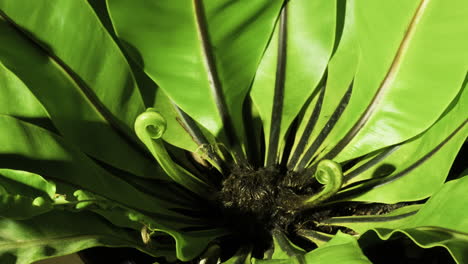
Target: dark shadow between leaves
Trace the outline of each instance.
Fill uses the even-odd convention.
[[[143,70],[144,66],[144,62],[142,56],[134,46],[124,40],[119,38],[113,27],[109,12],[106,5],[106,1],[87,0],[88,2],[93,9],[97,16],[100,20],[102,24],[122,51],[128,62],[138,85],[143,100],[146,107],[153,107],[155,100],[155,92],[158,88],[157,84],[146,75]]]
[[[135,47],[130,43],[124,40],[119,38],[117,42],[120,48],[123,52],[131,68],[146,107],[153,107],[156,101],[156,90],[160,89],[156,83],[144,72],[144,61],[142,56],[136,47]]]
[[[21,116],[11,115],[13,117],[20,120],[42,128],[47,130],[55,134],[60,135],[60,133],[57,129],[53,123],[51,119],[47,118],[41,118],[25,117]]]
[[[98,247],[83,250],[79,254],[83,261],[87,264],[100,264],[104,263],[125,264],[136,264],[169,263],[160,258],[155,258],[141,252],[136,249],[130,248],[116,248]]]
[[[72,163],[64,161],[56,160],[40,160],[28,158],[24,156],[16,154],[0,154],[0,168],[5,168],[17,170],[21,170],[30,172],[35,173],[42,176],[45,176],[53,181],[58,181],[65,182],[64,177],[58,176],[59,175],[66,175],[67,170],[69,169]],[[74,185],[74,184],[67,182],[67,184]]]
[[[44,254],[44,255],[49,256],[54,256],[54,253],[55,255],[57,251],[54,247],[50,246],[45,246],[43,250]]]
[[[448,175],[447,180],[448,181],[455,179],[456,179],[461,176],[463,176],[462,173],[464,170],[468,169],[467,159],[468,155],[468,141],[465,141],[465,142],[462,146],[458,154],[455,159],[451,169]]]
[[[394,165],[390,164],[382,164],[375,170],[372,176],[372,179],[376,179],[386,177],[391,175],[396,169],[396,168]]]
[[[408,238],[401,234],[395,235],[390,239],[386,241],[381,240],[376,236],[374,232],[368,232],[359,241],[364,253],[372,263],[379,264],[392,264],[396,263],[403,264],[450,264],[455,263],[453,259],[444,247],[436,247],[425,249],[418,246]]]
[[[17,256],[13,255],[15,254],[9,253],[2,253],[0,256],[0,263],[17,263]]]

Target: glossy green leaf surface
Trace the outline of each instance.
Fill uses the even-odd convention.
[[[141,57],[135,59],[176,104],[216,136],[222,128],[231,129],[225,119],[230,118],[239,137],[242,131],[241,107],[271,32],[282,2],[277,0],[273,5],[270,1],[242,2],[214,1],[168,2],[149,1],[133,3],[117,0],[109,0],[108,4],[112,19],[118,35],[135,54]]]
[[[182,232],[176,229],[181,222],[183,227],[196,225],[197,221],[169,210],[169,208],[186,208],[186,205],[174,202],[169,199],[178,200],[177,196],[171,199],[170,190],[165,190],[164,186],[160,186],[157,198],[139,191],[133,186],[101,169],[88,158],[75,149],[69,146],[56,135],[42,129],[7,116],[0,116],[0,122],[1,126],[9,129],[2,129],[0,136],[0,153],[10,153],[2,158],[3,164],[8,157],[24,161],[15,166],[24,167],[45,174],[51,179],[65,182],[75,186],[81,186],[106,198],[110,202],[106,202],[107,208],[98,208],[97,212],[102,214],[111,221],[116,220],[117,224],[135,227],[131,222],[149,224],[159,230],[167,233],[174,237],[177,245],[176,252],[178,258],[188,260],[193,258],[200,254],[209,242],[215,238],[224,234],[220,229],[213,229],[190,232]],[[21,140],[9,140],[15,137]],[[52,165],[44,167],[45,163]],[[145,216],[138,212],[145,212]],[[194,243],[198,247],[192,247]],[[12,167],[12,163],[7,163]]]
[[[364,254],[378,242],[408,235],[420,248],[445,247],[459,264],[468,262],[468,222],[463,209],[467,199],[468,169],[456,180],[452,180],[466,167],[460,149],[465,149],[468,132],[468,28],[464,26],[468,15],[468,2],[432,0],[378,2],[370,0],[327,1],[323,0],[257,1],[207,0],[161,1],[88,0],[84,1],[38,0],[0,0],[0,263],[21,264],[97,246],[132,247],[157,258],[157,263],[242,264],[371,263]]]
[[[138,65],[128,54],[130,64],[134,73],[137,82],[142,93],[145,104],[148,108],[150,107],[155,109],[163,115],[167,122],[167,132],[163,136],[163,140],[179,148],[185,149],[192,152],[196,152],[197,148],[201,143],[193,134],[180,112],[182,111],[164,92]],[[100,13],[107,11],[106,6],[106,1],[102,0],[98,8]],[[110,25],[111,29],[113,30],[112,25]]]
[[[74,77],[87,84],[82,89],[109,118],[115,119],[115,125],[125,133],[131,135],[131,127],[136,116],[144,110],[142,99],[129,66],[123,54],[99,20],[93,10],[86,1],[74,1],[70,2],[41,0],[32,2],[25,0],[1,0],[0,7],[4,17],[10,19],[32,38],[32,41],[46,51],[58,63],[62,66],[66,65],[66,72],[74,72]],[[26,9],[32,10],[32,12],[22,12]],[[108,87],[112,87],[111,91]]]
[[[0,61],[19,79],[26,85],[21,91],[18,87],[15,93],[5,91],[2,95],[8,108],[7,114],[14,114],[19,111],[26,110],[12,110],[22,108],[24,104],[15,104],[15,98],[20,97],[25,99],[32,97],[31,93],[41,102],[57,128],[64,135],[65,139],[77,146],[85,152],[111,165],[139,176],[151,178],[164,178],[163,172],[138,150],[128,140],[113,129],[109,122],[85,93],[81,82],[76,80],[68,71],[49,54],[36,46],[9,23],[0,19]],[[10,83],[6,83],[2,90],[16,89],[14,79]],[[135,159],[129,160],[127,155],[131,155]],[[28,107],[39,108],[32,104]],[[16,49],[10,49],[12,45]],[[39,114],[45,110],[36,112]],[[91,136],[95,140],[90,140]]]
[[[177,258],[183,261],[188,261],[193,259],[201,254],[206,248],[210,242],[226,234],[227,230],[217,229],[206,229],[208,230],[195,231],[183,233],[178,232],[174,231],[167,231],[177,242],[176,252]]]
[[[167,121],[167,131],[164,133],[163,138],[165,141],[178,147],[186,149],[194,153],[197,150],[198,146],[197,142],[192,138],[183,125],[182,121],[177,112],[175,106],[161,89],[158,89],[156,93],[156,97],[154,105],[154,109],[161,113]]]
[[[316,250],[306,254],[307,263],[330,263],[369,264],[371,263],[367,258],[362,252],[355,238],[349,235],[338,232],[334,237],[334,238],[324,245]]]
[[[155,93],[155,100],[153,108],[165,118],[167,124],[166,127],[166,131],[163,135],[163,140],[168,143],[178,147],[192,152],[192,156],[197,158],[202,164],[206,164],[205,160],[212,160],[215,166],[219,167],[219,161],[214,156],[217,149],[215,137],[206,129],[191,118],[173,102],[168,97],[163,90],[158,88]]]
[[[419,212],[395,230],[375,228],[375,232],[383,239],[388,239],[395,233],[400,232],[410,237],[416,243],[422,247],[429,248],[429,247],[440,246],[447,248],[451,254],[458,263],[465,263],[468,259],[468,224],[465,207],[466,203],[466,188],[468,188],[468,178],[465,170],[465,177],[448,182],[432,197],[428,201],[419,211]]]
[[[44,108],[34,95],[29,90],[23,82],[0,62],[0,80],[0,102],[0,114],[10,115],[16,117],[24,119],[22,120],[34,121],[50,122],[48,114]]]
[[[266,146],[275,144],[284,145],[284,138],[288,128],[296,117],[308,98],[312,94],[324,73],[333,49],[335,30],[336,3],[332,1],[313,1],[300,0],[288,2],[284,9],[283,14],[277,23],[275,31],[256,73],[250,95],[258,110],[264,124]],[[273,117],[275,111],[279,112],[278,116]],[[271,132],[276,139],[270,139]],[[272,140],[279,141],[273,144]],[[272,125],[276,126],[271,131]]]
[[[305,251],[300,248],[292,243],[286,236],[283,232],[278,230],[273,230],[273,244],[271,249],[265,253],[267,259],[287,259],[296,257],[300,258],[304,255]]]
[[[74,185],[81,186],[89,190],[100,194],[116,202],[146,211],[162,213],[166,211],[162,206],[167,204],[154,197],[144,194],[123,180],[108,173],[96,165],[86,156],[75,149],[69,146],[58,136],[43,129],[18,120],[14,118],[0,115],[0,126],[2,130],[0,134],[0,153],[2,153],[2,166],[6,166],[5,162],[10,158],[17,159],[17,161],[24,160],[16,165],[21,169],[45,175],[50,179],[57,179]]]
[[[356,29],[360,51],[360,62],[355,78],[352,95],[348,106],[330,138],[327,149],[331,152],[328,157],[336,157],[336,161],[344,161],[386,146],[401,142],[415,136],[430,127],[440,116],[458,93],[465,77],[468,58],[468,53],[465,48],[468,43],[466,28],[458,27],[464,21],[468,11],[468,4],[464,1],[456,1],[457,8],[455,13],[451,6],[440,0],[424,1],[409,1],[389,2],[384,4],[372,1],[356,1],[355,12]],[[425,103],[415,103],[414,98],[418,98],[418,102]],[[424,52],[431,49],[430,53]]]
[[[376,185],[366,190],[363,186],[360,194],[350,199],[356,201],[367,201],[389,203],[395,203],[403,201],[419,200],[430,196],[444,183],[450,167],[459,149],[467,137],[468,133],[467,117],[468,107],[468,91],[466,83],[464,88],[454,101],[442,118],[428,130],[423,134],[408,142],[398,148],[382,161],[376,164],[373,168],[366,171],[359,175],[356,180],[363,180],[371,178],[382,178],[382,182],[368,183]]]
[[[9,190],[15,189],[15,191],[18,190],[22,193],[27,194],[31,196],[45,196],[49,198],[54,198],[56,188],[55,184],[47,181],[39,175],[24,171],[18,171],[6,169],[0,169],[0,172],[2,183],[1,185]]]
[[[293,153],[288,163],[288,167],[296,169],[299,167],[304,168],[320,147],[340,117],[349,99],[349,88],[352,83],[358,63],[359,57],[357,45],[354,14],[354,1],[346,1],[345,8],[343,31],[336,50],[327,66],[326,82],[323,93],[322,103],[319,105],[314,101],[308,106],[301,123],[300,123],[294,144]],[[316,99],[318,101],[320,96],[317,92]]]
[[[465,171],[462,178],[447,182],[437,193],[432,196],[406,226],[408,227],[427,226],[438,226],[444,228],[458,230],[462,232],[468,232],[468,225],[467,218],[462,216],[464,212],[465,191],[468,185],[468,171]]]
[[[75,209],[79,211],[84,210],[88,210],[93,212],[101,216],[109,221],[114,225],[120,227],[129,228],[140,231],[145,225],[144,217],[142,217],[132,210],[126,208],[120,207],[116,204],[104,198],[84,190],[77,190],[72,193],[75,199],[69,202],[73,209]]]
[[[4,217],[12,219],[24,219],[32,217],[36,215],[42,214],[52,210],[53,206],[52,206],[55,193],[55,185],[46,181],[46,180],[39,175],[23,171],[4,169],[0,169],[0,217]]]
[[[333,239],[321,247],[300,257],[277,260],[254,260],[253,263],[258,264],[286,264],[295,263],[299,264],[304,263],[316,263],[320,264],[333,263],[358,264],[369,264],[371,263],[362,252],[355,237],[338,232]]]

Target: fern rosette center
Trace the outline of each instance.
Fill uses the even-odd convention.
[[[467,72],[468,0],[425,0],[415,1],[329,0],[249,1],[215,0],[170,1],[98,0],[94,1],[0,0],[0,227],[0,264],[31,263],[50,257],[66,255],[92,247],[133,247],[154,259],[143,263],[238,264],[328,263],[371,263],[373,247],[397,237],[407,237],[420,248],[443,247],[458,264],[468,259],[468,228],[466,202],[468,179],[465,160],[455,159],[468,136],[468,77]]]

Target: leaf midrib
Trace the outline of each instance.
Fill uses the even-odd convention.
[[[277,40],[278,44],[276,68],[273,102],[271,112],[271,120],[270,127],[269,144],[266,162],[266,166],[273,166],[278,160],[278,152],[282,120],[282,115],[284,99],[284,91],[286,75],[287,47],[287,25],[288,21],[287,14],[287,4],[282,9],[278,23],[279,31]]]
[[[338,195],[336,200],[340,200],[343,197],[355,197],[359,194],[362,194],[363,191],[368,191],[384,186],[401,178],[424,164],[431,158],[436,154],[458,134],[468,123],[468,117],[449,135],[444,139],[436,146],[428,152],[413,163],[398,173],[391,176],[386,177],[382,179],[370,179],[365,181],[359,185],[346,190],[342,190]]]
[[[423,15],[430,0],[421,0],[421,1],[414,14],[411,20],[395,55],[391,65],[372,100],[364,112],[359,119],[338,144],[323,158],[326,159],[331,159],[335,157],[343,150],[365,125],[372,115],[378,108],[379,104],[387,91],[395,79],[402,63],[402,59],[407,52],[410,43],[415,33],[417,26]]]
[[[241,159],[242,152],[239,143],[239,139],[236,134],[233,122],[229,112],[226,100],[223,93],[222,83],[221,83],[215,61],[215,57],[211,49],[211,46],[206,18],[202,0],[192,0],[194,16],[197,34],[201,47],[200,51],[207,75],[210,91],[211,89],[212,98],[216,107],[223,126],[223,129],[228,142],[239,157]]]

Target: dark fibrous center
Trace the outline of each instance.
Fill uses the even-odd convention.
[[[306,193],[314,192],[308,183],[312,177],[303,177],[301,174],[284,171],[276,167],[261,168],[257,170],[243,167],[236,167],[231,170],[231,174],[222,182],[222,187],[217,195],[217,199],[220,204],[224,221],[233,229],[233,233],[246,240],[252,241],[257,248],[259,245],[265,249],[270,245],[271,237],[270,231],[274,229],[279,229],[286,230],[290,224],[294,222],[302,200]]]
[[[346,233],[355,234],[352,230],[336,226],[318,225],[316,224],[332,217],[356,215],[377,215],[386,213],[407,204],[407,203],[395,205],[352,203],[343,203],[327,205],[318,205],[311,208],[303,205],[306,199],[320,192],[323,186],[313,179],[313,171],[292,172],[280,167],[270,167],[253,169],[248,166],[236,166],[230,169],[230,174],[222,180],[218,190],[214,194],[209,213],[215,223],[230,230],[230,235],[219,242],[223,244],[223,249],[228,249],[224,254],[226,259],[233,255],[237,249],[248,248],[254,257],[263,258],[263,253],[272,247],[272,230],[279,230],[285,233],[291,241],[306,249],[312,249],[314,245],[302,239],[296,232],[300,229],[314,230],[325,233],[334,234],[339,230]]]
[[[290,179],[291,177],[290,173],[282,173],[279,168],[271,167],[269,168],[262,168],[258,170],[252,170],[248,168],[234,168],[228,178],[223,181],[222,188],[219,194],[219,198],[225,210],[251,216],[264,225],[269,228],[280,228],[288,224],[297,209],[297,204],[300,200],[300,193],[303,187]]]

